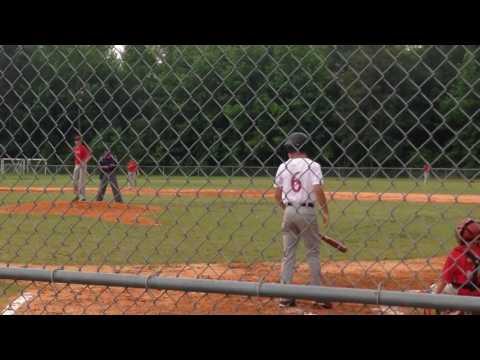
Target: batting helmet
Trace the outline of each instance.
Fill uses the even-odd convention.
[[[308,141],[308,137],[305,134],[298,132],[289,135],[285,143],[285,146],[288,152],[299,152],[304,150],[304,148]]]
[[[462,243],[466,242],[467,243],[476,241],[480,239],[480,224],[476,221],[468,217],[458,224],[456,228],[456,236],[458,240]]]

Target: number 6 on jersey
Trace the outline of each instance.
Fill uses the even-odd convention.
[[[302,183],[301,182],[297,177],[298,174],[300,174],[300,172],[298,172],[294,174],[291,179],[291,189],[295,192],[297,193],[301,191],[302,187]]]

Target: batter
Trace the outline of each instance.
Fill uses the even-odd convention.
[[[287,149],[289,160],[279,166],[275,179],[275,198],[278,204],[284,211],[282,227],[283,241],[283,256],[281,270],[281,283],[286,284],[291,283],[295,268],[296,252],[299,241],[302,237],[307,251],[306,256],[310,271],[310,285],[322,285],[322,280],[319,253],[319,248],[321,240],[317,220],[316,206],[320,205],[322,211],[323,223],[327,226],[329,219],[328,207],[323,187],[324,179],[320,165],[307,157],[304,148],[308,140],[307,135],[300,133],[293,133],[288,138],[285,145]],[[281,299],[279,305],[283,307],[290,307],[296,305],[295,299]],[[317,303],[320,307],[329,308],[333,306],[329,303]]]

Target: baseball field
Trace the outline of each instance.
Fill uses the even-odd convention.
[[[88,182],[88,203],[71,205],[73,196],[70,177],[61,175],[53,177],[28,175],[21,176],[0,176],[0,228],[3,236],[0,245],[0,262],[4,264],[26,264],[30,266],[51,267],[65,266],[76,270],[113,271],[132,273],[160,273],[178,276],[208,277],[218,279],[240,279],[256,281],[261,277],[278,282],[278,267],[282,252],[280,227],[281,211],[273,204],[271,178],[173,177],[150,176],[140,177],[135,190],[122,189],[125,205],[113,205],[110,192],[104,204],[93,202],[98,181],[93,175]],[[387,289],[420,290],[434,281],[442,264],[442,258],[455,242],[453,234],[454,226],[461,218],[478,215],[480,185],[459,179],[421,181],[413,179],[365,179],[359,178],[337,179],[326,179],[329,201],[331,224],[323,232],[344,242],[350,251],[343,255],[327,245],[322,245],[321,257],[327,282],[334,285],[375,288],[381,281]],[[56,285],[55,299],[50,285],[4,283],[0,304],[4,307],[22,291],[36,295],[23,309],[23,313],[169,313],[174,312],[187,313],[274,313],[278,311],[271,300],[248,300],[242,298],[191,294],[164,295],[130,290],[106,289]],[[302,245],[298,255],[299,271],[294,282],[305,283],[309,277]],[[341,312],[361,312],[353,306],[343,305]],[[119,184],[126,187],[126,178],[119,176]]]

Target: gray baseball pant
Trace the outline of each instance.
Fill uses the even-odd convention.
[[[429,177],[429,173],[425,172],[424,173],[424,184],[426,184],[428,180]]]
[[[123,202],[122,198],[118,184],[117,179],[115,174],[102,174],[100,177],[100,182],[99,189],[97,194],[96,201],[103,201],[106,190],[109,183],[111,186],[115,202]]]
[[[75,195],[79,197],[81,199],[85,199],[86,195],[86,184],[88,175],[87,168],[86,164],[84,165],[75,165],[73,175],[73,181],[74,191]]]
[[[136,172],[128,172],[128,182],[130,187],[134,187],[136,186],[136,182],[137,174]]]
[[[287,284],[291,283],[295,268],[297,246],[302,237],[306,248],[306,257],[310,272],[310,285],[322,285],[321,269],[319,256],[320,236],[318,227],[316,209],[308,207],[298,207],[288,206],[285,210],[282,224],[283,242],[283,251],[284,249],[281,271],[281,279],[282,283]]]

